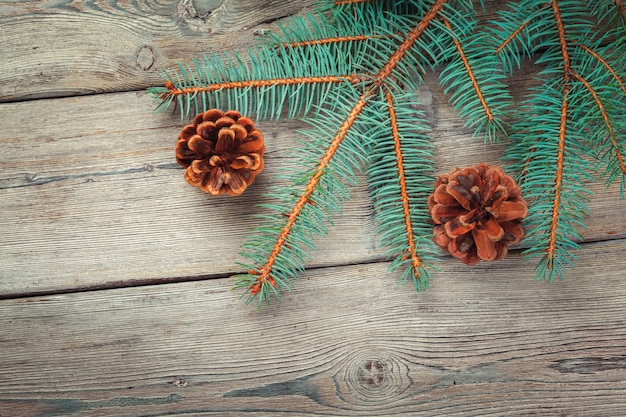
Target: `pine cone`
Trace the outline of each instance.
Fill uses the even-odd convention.
[[[506,174],[502,168],[482,163],[475,166],[462,169],[455,168],[450,174],[441,176],[437,179],[434,192],[430,197],[428,203],[432,218],[436,224],[434,228],[435,241],[442,249],[446,250],[466,264],[471,265],[477,264],[480,260],[487,261],[499,260],[505,257],[508,251],[508,245],[520,242],[524,234],[524,230],[520,220],[527,216],[527,202],[522,198],[520,188],[511,177]]]
[[[232,110],[224,112],[215,108],[196,115],[192,124],[186,125],[179,136],[176,148],[176,157],[178,164],[185,168],[185,178],[188,183],[214,195],[224,194],[239,195],[252,183],[257,174],[261,172],[264,166],[264,140],[261,132],[255,129],[253,121]]]

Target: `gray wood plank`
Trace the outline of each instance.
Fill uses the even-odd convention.
[[[236,198],[212,198],[187,185],[173,157],[173,148],[182,124],[176,115],[154,115],[151,96],[132,92],[126,93],[0,104],[0,141],[3,151],[0,155],[0,270],[0,296],[85,288],[123,286],[167,280],[228,275],[239,271],[240,247],[249,231],[257,222],[252,215],[260,213],[253,204],[264,201],[262,195],[274,181],[274,176],[289,163],[295,139],[303,139],[295,131],[306,126],[299,121],[259,122],[267,141],[267,168],[243,196]],[[318,242],[318,250],[313,253],[309,266],[324,266],[378,261],[384,252],[378,243],[366,188],[363,183],[355,188],[352,201],[345,206],[343,216],[336,218],[328,236]],[[423,102],[431,109],[437,152],[437,172],[448,172],[453,166],[471,164],[482,161],[499,163],[504,144],[488,145],[471,139],[435,84],[430,81],[421,93]],[[626,211],[617,186],[607,189],[599,182],[590,186],[595,193],[590,202],[590,217],[583,235],[586,240],[612,239],[626,236]]]
[[[432,289],[417,295],[410,285],[395,287],[397,275],[387,273],[385,263],[319,269],[305,273],[295,290],[285,295],[284,302],[257,311],[242,304],[226,279],[26,298],[0,302],[0,416],[104,416],[219,415],[223,416],[318,415],[510,416],[515,415],[568,416],[621,416],[626,405],[626,279],[625,240],[617,241],[586,244],[568,281],[551,284],[533,282],[532,266],[515,254],[505,260],[503,269],[489,264],[468,268],[448,258]]]
[[[263,31],[278,32],[277,21],[287,16],[312,11],[311,0],[201,0],[130,1],[126,0],[82,2],[45,0],[39,1],[18,0],[0,4],[0,102],[37,98],[67,96],[143,89],[152,85],[163,85],[158,73],[161,69],[174,67],[180,62],[190,63],[191,58],[225,51],[244,50],[255,44]],[[490,0],[485,2],[486,12],[480,12],[485,19],[493,17],[495,10],[504,7],[505,0]]]
[[[275,20],[301,11],[311,3],[306,0],[274,1],[270,0],[212,0],[196,2],[190,0],[89,2],[47,1],[16,1],[0,5],[0,101],[15,101],[23,99],[143,89],[150,85],[162,84],[158,72],[163,68],[173,67],[180,61],[188,61],[193,57],[249,47],[257,41],[259,29],[276,30]]]
[[[278,173],[290,163],[295,129],[305,127],[301,122],[259,123],[267,142],[266,168],[245,195],[238,197],[213,197],[187,184],[183,177],[183,170],[176,163],[173,150],[182,125],[177,116],[153,115],[152,99],[142,93],[122,94],[36,101],[1,105],[3,131],[0,135],[0,142],[5,148],[0,159],[2,174],[0,181],[0,256],[1,294],[20,293],[115,285],[129,285],[140,281],[229,274],[240,270],[236,263],[245,259],[238,254],[244,237],[258,222],[253,215],[264,213],[253,204],[270,201],[262,196]],[[321,242],[310,264],[319,266],[371,261],[380,258],[365,185],[354,188],[354,199],[344,207],[344,215],[336,221],[329,237]]]

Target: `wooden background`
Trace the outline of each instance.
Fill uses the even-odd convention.
[[[157,70],[206,53],[251,46],[260,30],[276,30],[276,20],[306,10],[309,1],[180,0],[144,1],[21,1],[0,2],[0,416],[274,416],[278,415],[553,416],[624,416],[626,401],[626,213],[617,188],[592,183],[591,213],[578,259],[563,283],[534,283],[533,266],[514,251],[505,261],[469,268],[445,256],[430,290],[417,295],[411,285],[397,286],[398,274],[388,273],[377,238],[365,185],[355,187],[352,199],[311,258],[309,268],[282,302],[257,310],[242,303],[228,276],[238,271],[239,249],[258,209],[253,206],[289,157],[300,121],[258,122],[267,140],[267,168],[242,198],[213,198],[186,184],[172,152],[181,123],[177,114],[153,114],[153,100],[143,90],[161,83]],[[433,73],[420,93],[434,126],[439,172],[481,161],[498,162],[503,145],[487,146],[472,140],[444,98]],[[519,93],[533,82],[534,70],[529,62],[511,85]]]

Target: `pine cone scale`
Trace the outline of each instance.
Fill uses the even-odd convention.
[[[198,135],[193,135],[187,143],[187,148],[193,153],[201,155],[213,153],[215,151],[212,143],[208,140],[204,139]]]
[[[496,219],[495,217],[489,215],[489,218],[481,222],[482,226],[487,234],[487,235],[491,241],[496,242],[502,239],[505,233],[504,229]]]
[[[464,208],[458,205],[451,205],[437,204],[432,207],[431,212],[431,216],[434,221],[438,223],[444,223],[453,220],[459,216],[463,215],[467,212]]]
[[[486,261],[492,261],[496,259],[497,255],[496,247],[496,243],[490,239],[486,230],[481,228],[476,227],[472,232],[472,236],[474,240],[476,247],[477,254],[480,259]]]
[[[527,206],[525,202],[503,201],[502,203],[494,208],[489,210],[499,221],[506,221],[518,219],[526,217],[527,213]]]

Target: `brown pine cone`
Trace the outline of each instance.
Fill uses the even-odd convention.
[[[527,202],[522,198],[520,188],[511,177],[506,174],[502,168],[482,163],[475,166],[462,169],[455,168],[450,174],[441,176],[437,179],[434,192],[430,197],[428,203],[432,218],[435,223],[434,231],[436,244],[466,264],[471,265],[477,264],[480,260],[487,261],[499,260],[505,257],[508,251],[508,245],[520,242],[524,234],[524,230],[520,220],[527,216]]]
[[[232,110],[226,112],[216,109],[211,109],[196,116],[191,124],[185,126],[179,136],[176,148],[176,158],[179,165],[186,168],[185,177],[188,183],[214,195],[224,194],[239,195],[252,183],[257,174],[261,172],[264,166],[264,140],[261,132],[255,129],[253,121]]]

